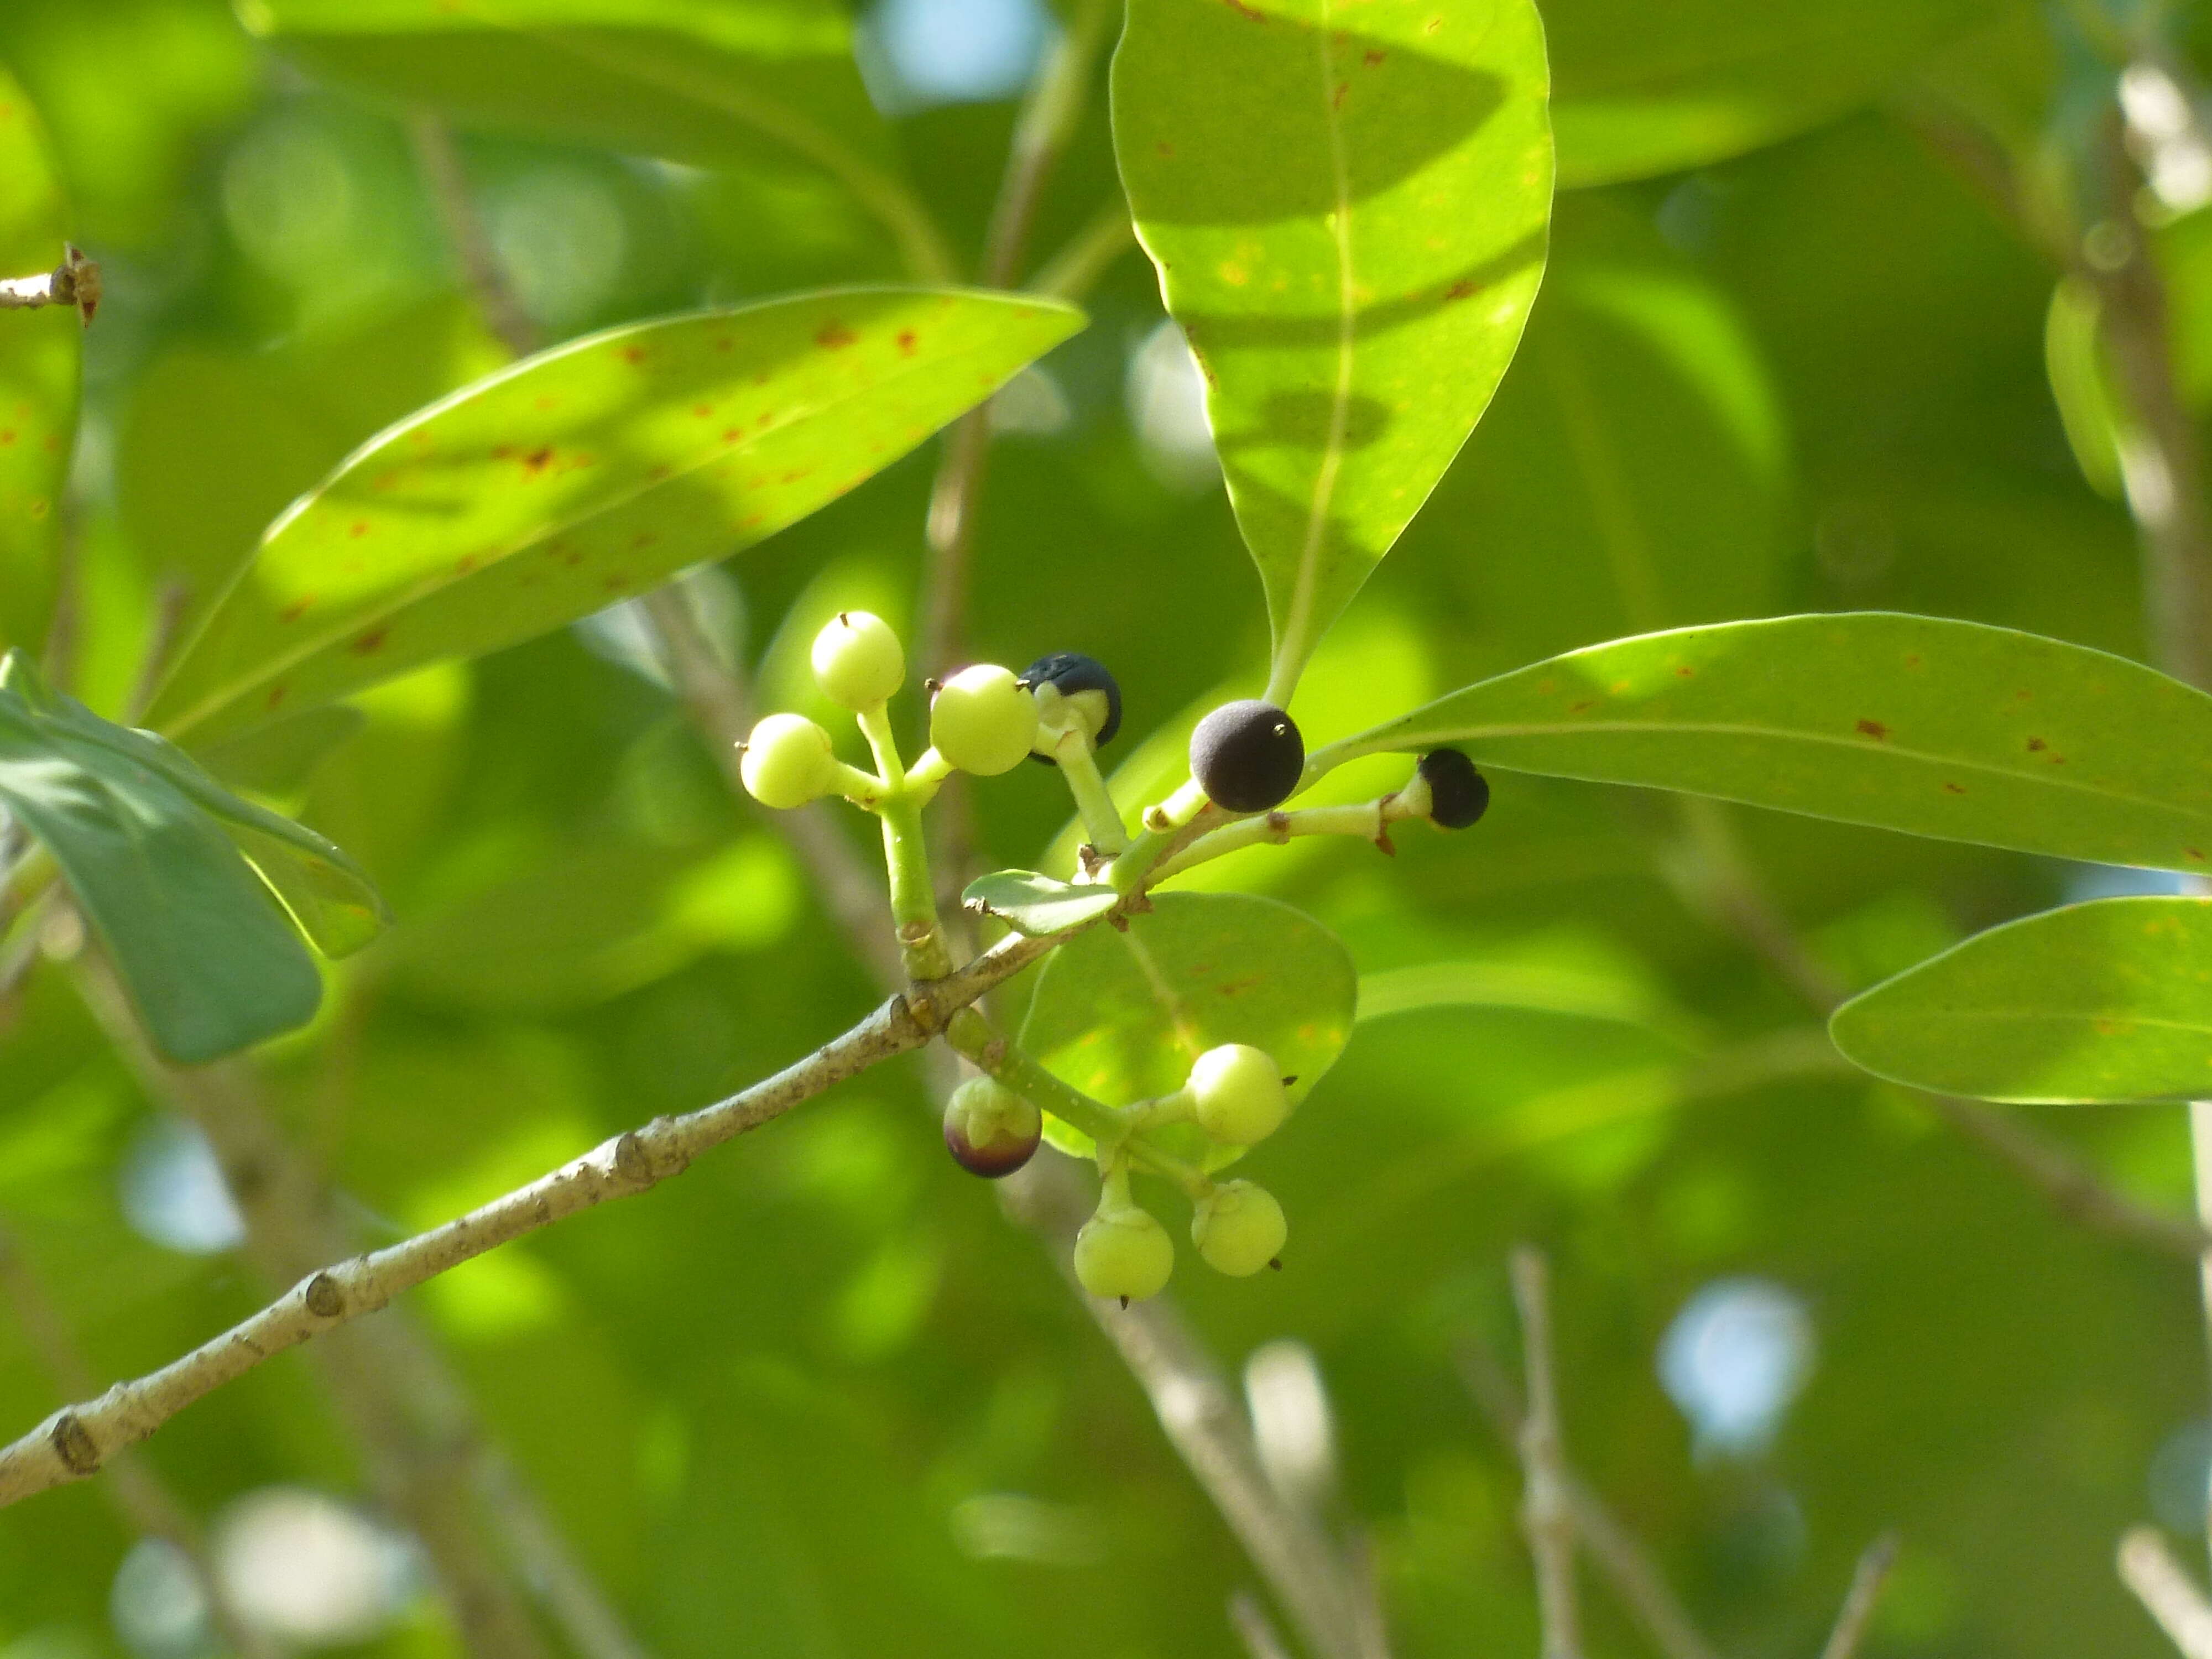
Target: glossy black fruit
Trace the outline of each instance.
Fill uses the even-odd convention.
[[[1467,756],[1456,750],[1443,749],[1421,756],[1417,770],[1428,785],[1431,796],[1430,818],[1443,829],[1457,830],[1472,826],[1483,817],[1490,800],[1490,786]]]
[[[1271,810],[1290,796],[1300,779],[1305,758],[1302,737],[1296,724],[1284,710],[1263,701],[1248,699],[1225,704],[1205,716],[1194,732],[1188,750],[1192,774],[1211,800],[1227,810],[1249,812]]]
[[[1122,715],[1121,690],[1113,675],[1097,659],[1079,653],[1061,652],[1042,656],[1024,671],[1019,680],[1031,688],[1050,686],[1064,698],[1074,703],[1091,733],[1093,749],[1104,746],[1119,731]],[[1039,754],[1032,757],[1046,764],[1054,763],[1049,755]]]

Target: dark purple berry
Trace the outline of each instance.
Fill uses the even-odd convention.
[[[1079,653],[1062,652],[1048,654],[1030,665],[1019,677],[1021,683],[1030,687],[1050,685],[1063,697],[1076,703],[1091,733],[1093,750],[1104,746],[1118,732],[1122,718],[1121,698],[1119,685],[1110,672],[1095,659]],[[1046,764],[1054,764],[1052,756],[1039,753],[1031,758]]]
[[[1431,798],[1430,818],[1440,827],[1451,830],[1471,827],[1483,817],[1490,800],[1490,786],[1468,757],[1457,750],[1443,749],[1423,755],[1418,763],[1419,775],[1428,783]]]
[[[1292,794],[1301,777],[1305,757],[1302,737],[1296,724],[1284,710],[1262,700],[1249,699],[1227,703],[1205,716],[1194,732],[1188,750],[1192,775],[1212,801],[1231,811],[1250,812],[1272,810]]]
[[[1042,1116],[1030,1102],[989,1078],[975,1078],[963,1082],[954,1092],[945,1110],[942,1124],[945,1143],[956,1162],[970,1173],[991,1180],[1011,1175],[1028,1163],[1041,1142]]]

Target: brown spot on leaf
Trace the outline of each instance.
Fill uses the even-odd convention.
[[[1889,729],[1885,725],[1874,720],[1862,718],[1856,722],[1856,730],[1860,733],[1877,740],[1882,740],[1889,736]]]
[[[1479,291],[1479,286],[1474,279],[1463,277],[1454,283],[1445,290],[1444,298],[1448,301],[1459,301],[1471,297]]]
[[[628,586],[629,579],[626,573],[616,572],[608,574],[603,580],[603,587],[611,592],[619,591]]]
[[[454,569],[456,574],[465,575],[475,569],[478,562],[477,556],[472,554],[463,556],[455,561]]]
[[[636,345],[624,347],[621,354],[624,362],[634,365],[641,363],[645,359],[647,353],[643,348]]]
[[[349,648],[356,654],[364,656],[373,654],[381,649],[388,638],[388,629],[379,629],[358,637]]]
[[[1905,659],[1905,665],[1909,669],[1917,669],[1921,666],[1922,659],[1920,653],[1915,653],[1907,654]]]
[[[713,412],[712,404],[706,403],[701,403],[694,405],[691,412],[695,418],[704,419],[711,418]]]
[[[2027,741],[2027,748],[2029,752],[2043,752],[2047,747],[2045,741],[2039,738],[2032,736]]]
[[[841,349],[854,343],[858,337],[854,331],[836,319],[824,323],[815,337],[816,343],[826,349]]]
[[[1695,671],[1692,666],[1686,665],[1678,665],[1674,671],[1677,678],[1688,678],[1693,677]]]
[[[1583,713],[1595,706],[1595,700],[1585,699],[1571,704],[1567,711],[1571,714]]]
[[[349,526],[349,534],[350,538],[357,539],[366,536],[371,528],[367,521],[356,520]]]
[[[1946,781],[1943,785],[1944,791],[1955,795],[1963,795],[1967,793],[1962,786],[1952,781]]]
[[[545,445],[523,457],[523,464],[526,473],[533,477],[542,472],[551,463],[555,453],[551,447]]]
[[[298,621],[313,605],[315,595],[308,595],[297,599],[285,608],[280,614],[280,621],[288,623]]]
[[[2192,860],[2202,862],[2205,860],[2205,854],[2199,849],[2193,848],[2184,848],[2185,854]]]
[[[910,328],[899,331],[896,337],[896,342],[902,356],[908,357],[915,356],[918,346],[918,337],[915,331]]]
[[[1239,0],[1224,0],[1225,3],[1240,15],[1250,21],[1264,23],[1268,21],[1266,14]]]
[[[1376,66],[1384,62],[1387,55],[1383,51],[1370,48],[1364,52],[1363,58],[1364,64],[1368,66]]]
[[[643,550],[651,546],[658,540],[657,533],[647,531],[642,531],[636,533],[632,539],[633,549]]]
[[[12,429],[0,430],[0,447],[8,447],[12,446],[16,442],[17,434]]]
[[[1156,153],[1163,159],[1172,159],[1174,153],[1173,146],[1166,141],[1158,141],[1156,144]]]
[[[281,684],[271,687],[265,699],[265,707],[271,710],[276,708],[285,698],[289,688]]]
[[[551,396],[541,394],[535,400],[535,407],[541,411],[549,411],[557,406],[558,399]]]
[[[729,336],[718,337],[715,342],[715,348],[718,351],[727,352],[733,349],[733,342]]]

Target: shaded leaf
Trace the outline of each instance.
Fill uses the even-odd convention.
[[[1538,963],[1504,961],[1461,961],[1422,964],[1362,975],[1358,987],[1358,1022],[1443,1008],[1507,1010],[1570,1016],[1636,1027],[1691,1050],[1705,1048],[1707,1040],[1701,1028],[1635,979]]]
[[[75,309],[64,306],[0,315],[0,652],[12,646],[42,647],[57,590],[55,560],[58,501],[70,464],[78,404],[82,326]],[[26,276],[53,269],[63,260],[67,220],[61,185],[36,110],[15,81],[0,70],[0,177],[8,182],[0,197],[0,276]]]
[[[1749,7],[1720,0],[1563,0],[1543,8],[1554,76],[1553,107],[1562,186],[1575,187],[1670,173],[1726,159],[1819,125],[1878,95],[1924,52],[1999,11],[1998,0],[1877,0],[1845,9],[1812,0],[1770,0]]]
[[[2008,1103],[2130,1101],[2198,1098],[2212,1094],[2212,899],[2137,896],[2094,902],[2030,916],[1977,935],[1847,1002],[1831,1020],[1832,1036],[1845,1057],[1877,1075],[1917,1087]]]
[[[1082,325],[1080,313],[1055,303],[956,291],[855,289],[612,330],[532,357],[450,397],[374,439],[284,514],[173,671],[151,713],[154,724],[202,741],[330,701],[432,660],[480,653],[530,636],[654,586],[684,567],[757,543],[872,477]]]
[[[1121,895],[1110,887],[1074,885],[1033,872],[1006,869],[978,878],[963,890],[965,908],[1002,919],[1017,932],[1031,938],[1048,937],[1082,925],[1111,909]]]
[[[1541,27],[1528,0],[1459,0],[1445,6],[1390,0],[1361,8],[1358,31],[1328,26],[1316,0],[1266,0],[1233,6],[1133,0],[1112,76],[1115,149],[1140,239],[1159,268],[1164,296],[1206,373],[1211,421],[1233,506],[1265,585],[1274,641],[1271,697],[1283,703],[1317,641],[1422,504],[1480,416],[1513,354],[1543,268],[1552,173]]]
[[[107,950],[158,1048],[180,1063],[204,1062],[307,1022],[319,1004],[321,981],[314,963],[246,861],[185,788],[126,744],[99,741],[27,700],[20,671],[0,683],[0,804],[47,848]]]
[[[1292,1102],[1302,1101],[1340,1053],[1352,1031],[1357,997],[1357,973],[1346,949],[1329,930],[1289,906],[1246,895],[1164,893],[1124,932],[1100,928],[1075,938],[1050,957],[1042,970],[1021,1035],[1021,1043],[1056,1076],[1094,1097],[1118,1106],[1182,1088],[1198,1054],[1223,1042],[1245,1042],[1266,1049],[1294,1083]],[[1064,1151],[1087,1157],[1089,1139],[1049,1118],[1047,1134]],[[1212,1150],[1186,1125],[1166,1137],[1187,1139],[1183,1151],[1195,1158]]]
[[[1844,822],[2093,861],[2201,871],[2212,860],[2212,776],[2174,757],[2212,753],[2212,697],[2124,658],[2012,630],[1938,618],[1871,612],[1796,617],[1673,630],[1588,647],[1479,684],[1315,756],[1308,776],[1359,755],[1459,744],[1480,763],[1513,770],[1683,791]]]

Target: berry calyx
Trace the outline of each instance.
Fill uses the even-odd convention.
[[[1035,693],[1041,720],[1039,761],[1051,764],[1052,756],[1042,750],[1049,747],[1051,729],[1065,729],[1071,719],[1085,729],[1094,750],[1105,744],[1117,733],[1121,721],[1121,699],[1118,683],[1097,659],[1079,653],[1061,652],[1042,656],[1024,671],[1020,678]]]
[[[836,764],[830,734],[812,720],[793,714],[770,714],[757,723],[745,742],[740,766],[741,778],[748,792],[764,805],[786,810],[801,806],[830,792],[835,781]]]
[[[1248,1146],[1265,1139],[1281,1125],[1291,1109],[1285,1084],[1273,1057],[1254,1046],[1231,1043],[1208,1049],[1194,1063],[1188,1085],[1197,1123],[1211,1139],[1231,1146]]]
[[[981,776],[998,775],[1009,770],[1030,753],[1038,734],[1036,706],[1030,690],[1006,668],[995,665],[975,665],[949,678],[936,691],[931,708],[931,741],[942,757],[959,769]]]
[[[1279,1201],[1262,1187],[1240,1178],[1221,1185],[1198,1203],[1190,1229],[1194,1243],[1206,1263],[1227,1275],[1242,1278],[1256,1273],[1277,1260],[1287,1237],[1287,1222]]]
[[[906,669],[902,648],[893,629],[878,617],[862,611],[847,611],[834,617],[817,635],[811,647],[811,665],[819,688],[830,701],[857,713],[884,703],[903,684]]]
[[[992,1078],[980,1077],[964,1080],[953,1092],[942,1115],[945,1141],[955,1161],[970,1173],[988,1179],[1000,1179],[1024,1167],[1035,1153],[1041,1141],[1042,1117],[1037,1107]]]
[[[1305,759],[1302,735],[1286,712],[1267,702],[1249,698],[1227,703],[1208,714],[1194,730],[1188,750],[1192,775],[1211,800],[1230,811],[1245,812],[1269,811],[1291,796],[1301,777]]]
[[[1128,1302],[1150,1297],[1165,1286],[1173,1271],[1174,1245],[1164,1227],[1150,1213],[1133,1204],[1102,1208],[1079,1231],[1073,1251],[1073,1267],[1079,1284],[1091,1295]]]
[[[1419,775],[1428,785],[1430,805],[1427,816],[1442,829],[1456,830],[1470,827],[1483,817],[1490,800],[1490,785],[1464,753],[1454,749],[1441,749],[1421,756],[1417,766]]]

